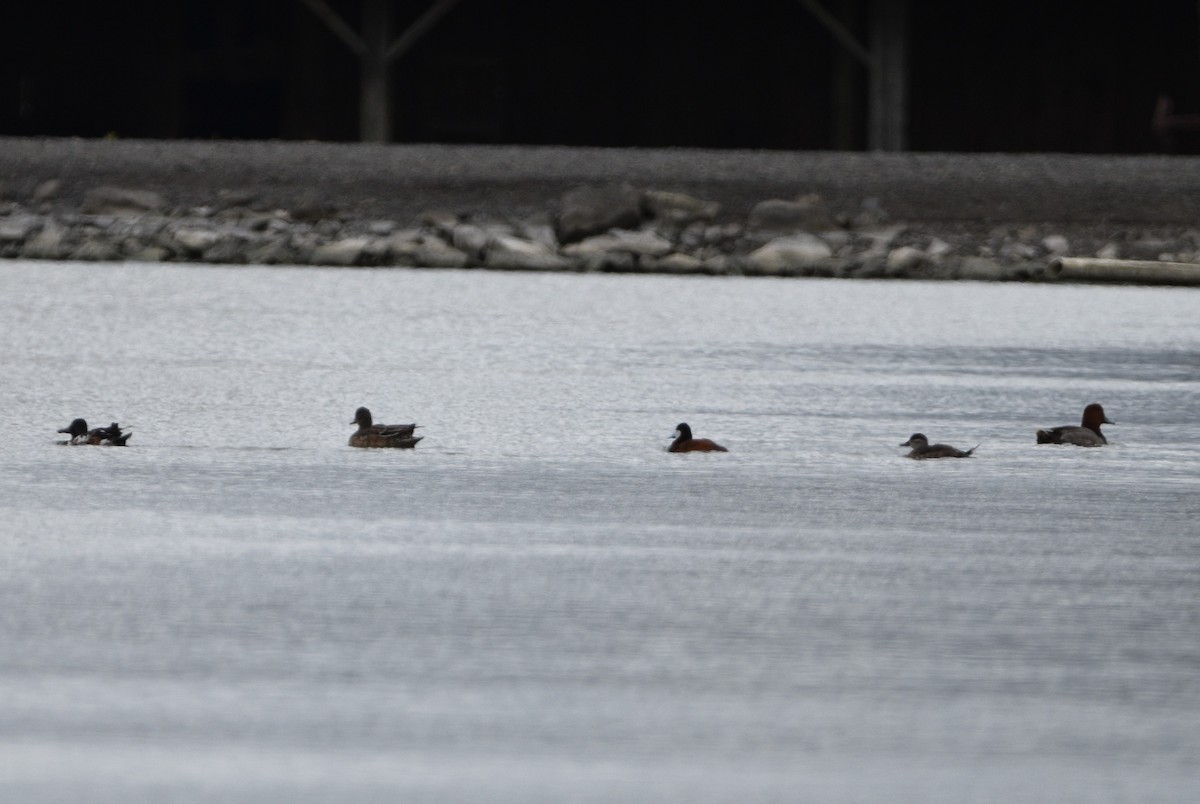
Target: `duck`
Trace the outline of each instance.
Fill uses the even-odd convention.
[[[424,437],[414,436],[415,424],[396,425],[374,424],[370,409],[360,406],[356,411],[354,420],[349,424],[358,424],[358,429],[349,438],[349,446],[363,448],[413,448]]]
[[[107,427],[102,427],[89,430],[86,420],[81,418],[76,418],[66,428],[58,429],[58,433],[68,434],[70,439],[59,444],[79,445],[126,446],[126,442],[131,436],[133,432],[123,432],[118,422],[113,422]]]
[[[1036,430],[1036,444],[1069,444],[1087,447],[1101,446],[1108,443],[1100,428],[1102,424],[1116,424],[1112,420],[1108,419],[1101,404],[1091,403],[1085,407],[1080,426],[1063,426]]]
[[[946,444],[936,444],[930,445],[927,437],[921,433],[913,433],[907,441],[898,446],[905,447],[910,447],[911,451],[906,457],[918,460],[941,458],[966,458],[972,455],[979,445],[965,451]]]
[[[709,452],[713,451],[720,452],[729,452],[726,448],[706,438],[694,438],[690,426],[686,423],[679,423],[676,428],[674,435],[674,440],[668,448],[668,452],[690,452],[694,451]]]

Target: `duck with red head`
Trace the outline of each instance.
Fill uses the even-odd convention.
[[[1086,447],[1101,446],[1108,443],[1100,428],[1102,424],[1116,424],[1106,416],[1102,405],[1093,402],[1084,409],[1080,426],[1063,426],[1036,430],[1036,440],[1038,444],[1069,444]]]
[[[686,423],[681,423],[677,425],[672,444],[668,448],[668,452],[691,452],[695,451],[706,452],[728,452],[726,448],[706,438],[694,438],[690,426]]]
[[[349,446],[363,448],[413,448],[423,437],[414,437],[415,424],[396,425],[374,424],[371,412],[365,407],[359,407],[351,424],[357,424],[358,428],[349,439]]]

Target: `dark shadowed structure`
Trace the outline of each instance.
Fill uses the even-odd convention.
[[[488,0],[131,0],[119,3],[17,4],[6,12],[7,43],[0,55],[0,135],[356,140],[362,138],[398,141],[793,149],[897,149],[963,151],[1200,152],[1200,86],[1200,23],[1195,0],[1107,4],[1056,2],[963,3],[958,0],[757,0],[751,3],[605,0],[541,3]],[[395,46],[416,23],[419,28],[370,76],[363,53]],[[382,82],[382,92],[371,124],[361,108],[362,86]]]

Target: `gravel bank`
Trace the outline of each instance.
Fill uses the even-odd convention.
[[[146,259],[351,265],[431,265],[531,269],[1008,279],[1046,279],[1046,267],[1056,258],[1134,259],[1191,265],[1200,261],[1200,160],[1192,157],[822,153],[253,142],[170,142],[0,138],[0,256],[66,259]],[[584,187],[610,189],[591,197],[575,192]]]

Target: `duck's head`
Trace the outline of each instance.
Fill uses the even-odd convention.
[[[354,420],[349,424],[355,424],[363,428],[367,428],[371,427],[373,422],[372,415],[368,408],[364,407],[360,407],[356,410]]]
[[[1116,424],[1112,420],[1108,419],[1101,404],[1097,403],[1088,404],[1084,410],[1081,424],[1085,427],[1096,428],[1102,424]]]
[[[905,447],[917,448],[928,446],[928,439],[923,433],[913,433],[907,441],[898,446]]]
[[[69,426],[58,430],[57,432],[70,435],[73,438],[87,433],[88,429],[86,421],[80,417],[71,422]]]
[[[686,423],[679,423],[676,428],[672,438],[687,440],[692,438],[692,432],[689,425]]]

